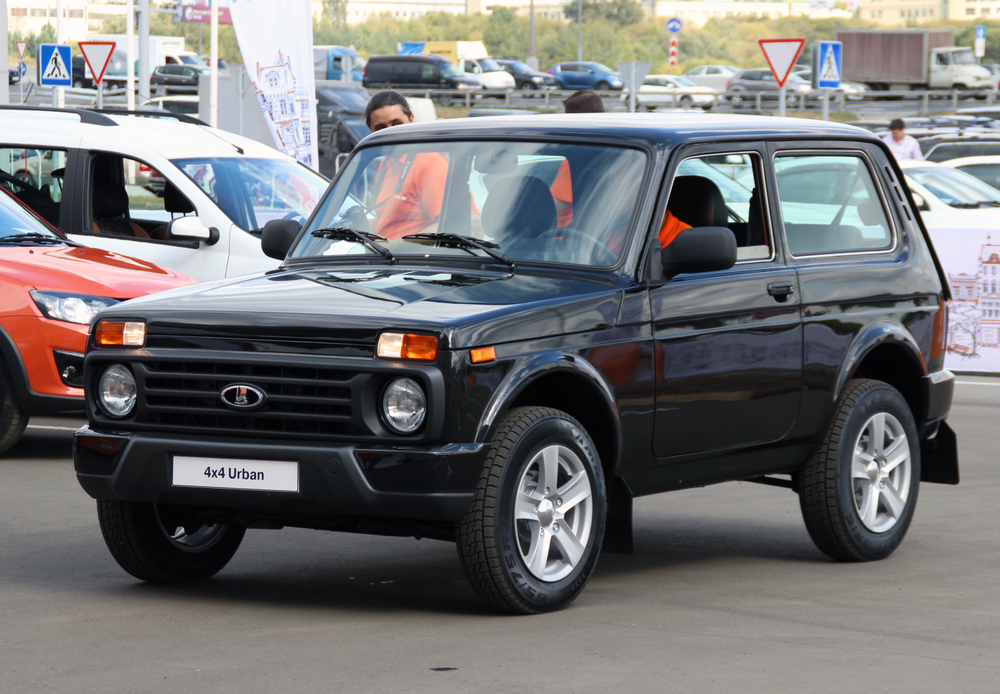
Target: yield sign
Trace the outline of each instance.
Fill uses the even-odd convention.
[[[26,50],[27,46],[27,41],[17,41],[16,44],[19,55],[19,59],[23,60]]]
[[[792,38],[790,39],[760,39],[758,42],[762,50],[779,87],[783,87],[789,75],[805,44],[805,38]]]
[[[116,45],[115,42],[93,41],[89,42],[79,42],[79,46],[88,67],[93,77],[95,84],[100,84],[104,73],[110,61],[111,56]]]

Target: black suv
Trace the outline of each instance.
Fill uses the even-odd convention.
[[[143,581],[176,582],[207,578],[227,565],[248,528],[301,527],[453,540],[472,587],[490,606],[517,613],[547,612],[568,605],[586,585],[601,551],[631,552],[632,499],[638,496],[741,479],[797,492],[808,531],[821,551],[844,562],[886,558],[901,543],[913,516],[920,482],[958,483],[957,439],[946,424],[955,380],[944,367],[948,288],[898,167],[881,140],[857,128],[791,119],[589,114],[470,119],[389,128],[366,138],[355,150],[306,224],[274,219],[262,230],[264,251],[284,262],[272,272],[198,285],[103,310],[93,322],[85,364],[89,425],[75,435],[74,460],[79,483],[97,500],[100,524],[111,553],[124,569]]]
[[[482,88],[481,83],[469,77],[450,61],[443,57],[430,55],[382,55],[371,57],[366,66],[363,77],[363,87],[371,89],[389,88],[412,89],[477,90]]]

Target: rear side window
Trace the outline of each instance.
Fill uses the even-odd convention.
[[[63,150],[33,148],[13,145],[0,146],[0,185],[13,194],[22,202],[51,224],[59,226],[59,210],[62,200],[64,175],[67,157],[67,152]]]
[[[808,255],[879,250],[890,248],[893,242],[892,228],[887,217],[874,179],[864,159],[856,155],[829,156],[813,155],[788,155],[775,157],[775,169],[780,207],[788,248],[793,255]]]

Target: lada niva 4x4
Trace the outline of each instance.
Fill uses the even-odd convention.
[[[566,607],[585,587],[601,551],[630,552],[633,497],[741,479],[785,487],[799,495],[805,523],[819,550],[841,561],[885,559],[900,544],[913,517],[920,482],[958,483],[956,438],[946,423],[955,379],[944,367],[947,285],[898,167],[879,139],[852,127],[777,118],[594,114],[453,121],[393,127],[370,136],[356,149],[308,221],[272,220],[263,231],[263,250],[283,263],[271,272],[184,288],[105,309],[93,321],[85,363],[89,424],[75,435],[74,461],[79,482],[97,502],[100,525],[112,555],[128,573],[148,582],[176,582],[207,578],[227,565],[248,528],[300,527],[452,540],[474,590],[493,607],[520,614]]]

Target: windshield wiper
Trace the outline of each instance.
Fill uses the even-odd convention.
[[[982,205],[977,202],[955,202],[951,206],[962,209],[974,209],[978,208]]]
[[[981,207],[1000,207],[1000,201],[978,201],[978,205]]]
[[[395,256],[387,249],[375,242],[375,239],[382,240],[387,240],[385,237],[371,232],[361,232],[351,228],[345,227],[336,227],[334,228],[323,228],[312,231],[311,235],[318,237],[328,238],[342,240],[354,240],[370,248],[381,255],[393,265],[396,261]]]
[[[54,236],[35,232],[23,233],[0,237],[0,243],[21,243],[42,244],[46,243],[59,244],[67,244],[64,240]]]
[[[402,239],[406,240],[410,239],[442,241],[463,247],[469,247],[478,249],[495,259],[506,264],[512,272],[517,270],[516,263],[506,255],[499,251],[499,244],[488,241],[477,239],[473,237],[450,233],[438,233],[422,232],[403,236]]]

